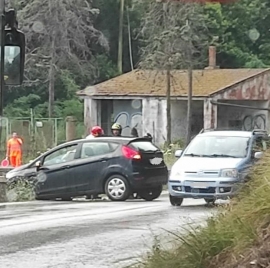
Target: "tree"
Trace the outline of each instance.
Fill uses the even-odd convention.
[[[269,44],[270,38],[269,32],[270,14],[270,5],[268,0],[239,0],[234,3],[226,5],[214,4],[208,4],[204,6],[206,22],[212,35],[218,37],[215,43],[219,52],[217,56],[217,63],[222,68],[241,68],[245,67],[250,68],[260,68],[270,64],[270,48]]]
[[[171,88],[173,71],[176,69],[189,69],[190,87],[189,85],[188,112],[187,118],[188,124],[186,140],[188,143],[190,139],[190,130],[192,111],[191,113],[192,90],[192,67],[201,61],[199,59],[202,54],[206,44],[206,36],[207,32],[204,22],[203,14],[199,5],[176,2],[170,2],[160,3],[149,1],[149,9],[144,18],[141,31],[144,43],[141,56],[140,68],[145,69],[150,69],[166,73],[167,125],[167,142],[171,144]]]
[[[88,81],[94,81],[95,76],[94,53],[101,48],[108,50],[108,42],[101,32],[94,28],[93,23],[95,17],[99,14],[99,10],[91,7],[90,1],[84,0],[60,0],[56,1],[50,0],[46,1],[36,0],[25,1],[21,11],[18,14],[19,20],[22,24],[22,30],[25,32],[27,41],[27,63],[26,76],[31,75],[33,67],[43,69],[41,79],[38,79],[37,83],[48,82],[49,100],[49,108],[48,106],[49,117],[52,117],[55,97],[55,81],[57,73],[62,69],[74,69],[74,65],[83,74],[88,77]]]
[[[130,71],[132,68],[132,63],[136,65],[139,60],[139,40],[135,39],[138,33],[137,30],[139,27],[141,19],[144,15],[145,11],[144,6],[147,6],[147,3],[140,6],[135,4],[137,0],[124,0],[124,10],[122,14],[123,18],[120,29],[119,30],[120,16],[120,0],[92,0],[95,6],[100,9],[100,15],[97,17],[96,24],[97,29],[101,30],[104,34],[108,40],[110,45],[110,51],[108,57],[108,61],[110,66],[115,64],[115,69],[118,70],[117,66],[118,62],[119,36],[119,32],[122,27],[122,40],[121,42],[122,46],[120,54],[122,55],[122,69],[123,73]],[[130,45],[132,42],[132,50],[130,54]],[[132,52],[132,62],[130,58]],[[117,71],[117,75],[122,72]]]

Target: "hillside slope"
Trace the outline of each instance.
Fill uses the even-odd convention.
[[[206,227],[199,227],[185,235],[174,234],[175,246],[173,250],[167,250],[161,249],[160,245],[155,245],[151,254],[145,257],[143,261],[136,267],[149,268],[245,268],[250,267],[255,268],[270,267],[270,165],[270,155],[269,151],[265,156],[252,170],[249,181],[242,190],[238,197],[232,200],[228,206],[220,208],[220,213],[215,217],[208,220]]]

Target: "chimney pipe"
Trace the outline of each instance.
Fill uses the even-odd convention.
[[[214,46],[209,46],[209,67],[211,67],[215,68],[216,66],[216,47]]]
[[[216,66],[216,47],[214,46],[209,46],[208,57],[209,57],[209,61],[208,65],[209,63],[208,67],[204,68],[207,69],[216,69],[220,67]]]

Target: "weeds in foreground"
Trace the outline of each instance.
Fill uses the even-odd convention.
[[[35,197],[32,183],[22,179],[20,179],[14,183],[9,185],[7,191],[7,198],[9,202],[15,202],[30,201],[35,200]]]
[[[270,207],[270,156],[269,153],[253,169],[251,173],[250,180],[243,188],[238,197],[232,200],[231,204],[225,208],[221,208],[217,216],[209,219],[206,227],[191,228],[183,234],[171,234],[174,238],[174,249],[160,249],[160,243],[154,246],[150,255],[146,256],[136,267],[153,268],[215,268],[223,267],[227,263],[229,268],[233,266],[229,262],[235,261],[244,251],[248,249],[257,241],[262,225],[270,223],[269,215]]]
[[[181,141],[179,141],[174,143],[173,143],[167,146],[165,144],[163,149],[162,149],[164,157],[164,160],[169,169],[170,168],[174,165],[173,164],[177,161],[177,157],[176,159],[175,154],[176,150],[179,150],[183,148],[183,145]]]

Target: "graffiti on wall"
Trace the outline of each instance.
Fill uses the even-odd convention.
[[[115,116],[114,121],[115,122],[120,123],[123,129],[122,132],[123,137],[124,136],[130,136],[132,128],[135,127],[137,130],[139,135],[142,135],[142,114],[141,112],[137,112],[132,114],[130,114],[126,112],[121,112]]]
[[[254,116],[250,115],[245,116],[243,120],[243,129],[247,131],[250,131],[254,129],[266,129],[266,118],[265,114],[258,114]]]
[[[257,77],[239,84],[237,86],[233,86],[231,89],[221,92],[223,93],[218,94],[218,98],[221,99],[252,100],[267,100],[269,99],[269,95],[270,93],[268,89],[269,87],[269,75],[267,74],[263,74],[259,76],[257,76]]]

